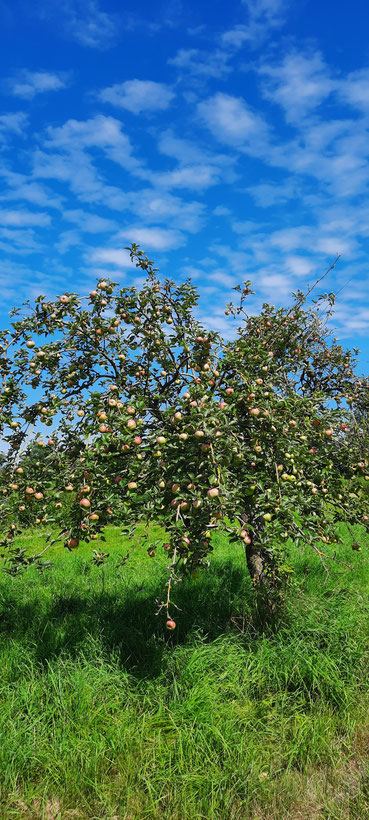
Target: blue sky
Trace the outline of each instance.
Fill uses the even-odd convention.
[[[367,371],[369,307],[368,239],[369,235],[369,52],[367,3],[270,0],[155,1],[129,0],[123,3],[88,0],[34,1],[0,0],[1,62],[0,161],[0,278],[2,289],[1,321],[4,326],[8,308],[42,292],[51,296],[69,289],[84,293],[93,286],[96,276],[109,276],[123,284],[138,281],[123,247],[135,240],[166,274],[180,281],[190,275],[201,293],[201,317],[226,334],[230,333],[223,306],[232,297],[232,286],[250,278],[257,295],[249,305],[253,311],[264,301],[282,305],[292,291],[314,281],[341,252],[342,259],[326,281],[325,289],[340,291],[334,320],[344,345],[360,347],[362,368]]]

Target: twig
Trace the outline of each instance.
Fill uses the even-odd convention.
[[[275,461],[275,467],[277,483],[278,487],[280,501],[281,505],[283,502],[280,486],[279,475],[277,465]]]

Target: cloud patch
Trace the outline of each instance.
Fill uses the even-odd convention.
[[[98,99],[105,103],[109,103],[113,106],[127,110],[134,114],[140,114],[146,112],[162,111],[167,109],[170,105],[175,95],[170,86],[162,83],[146,80],[133,79],[107,87],[98,94]]]
[[[5,85],[8,91],[14,96],[29,100],[33,99],[37,95],[60,90],[67,87],[69,80],[69,76],[67,72],[32,71],[22,70],[16,77],[10,78],[6,81]]]

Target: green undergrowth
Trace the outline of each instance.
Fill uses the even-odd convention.
[[[348,532],[340,556],[350,567],[328,561],[330,573],[327,578],[318,556],[291,548],[294,581],[276,629],[258,630],[252,589],[246,573],[243,552],[216,535],[210,569],[174,587],[176,631],[166,633],[164,613],[156,614],[165,592],[167,558],[160,550],[154,559],[147,558],[145,543],[124,541],[116,528],[108,528],[102,549],[110,555],[104,568],[91,564],[91,544],[70,554],[57,545],[50,552],[51,567],[40,574],[34,567],[18,578],[0,576],[0,754],[0,818],[91,818],[111,820],[199,820],[218,819],[283,820],[363,818],[369,816],[369,768],[367,762],[369,734],[369,629],[369,551],[359,530],[355,536],[363,542],[362,552],[353,552]],[[38,536],[29,532],[22,544],[38,550]],[[129,550],[129,562],[118,565]]]

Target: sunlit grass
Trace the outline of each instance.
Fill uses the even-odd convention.
[[[277,631],[258,632],[243,552],[217,536],[211,567],[196,580],[187,580],[174,588],[177,630],[166,633],[164,614],[156,615],[165,590],[167,557],[163,552],[149,560],[144,542],[127,543],[115,528],[108,528],[102,550],[111,554],[104,568],[91,565],[91,544],[70,554],[57,544],[48,556],[54,565],[40,576],[34,568],[19,578],[0,576],[1,621],[0,740],[1,817],[124,818],[187,820],[215,818],[281,819],[298,818],[363,819],[369,815],[369,771],[366,758],[369,734],[368,549],[353,553],[348,535],[341,556],[353,569],[333,564],[327,581],[317,555],[294,551],[295,584]],[[29,549],[40,548],[37,536],[28,534]],[[132,554],[125,565],[115,568],[127,551]]]

